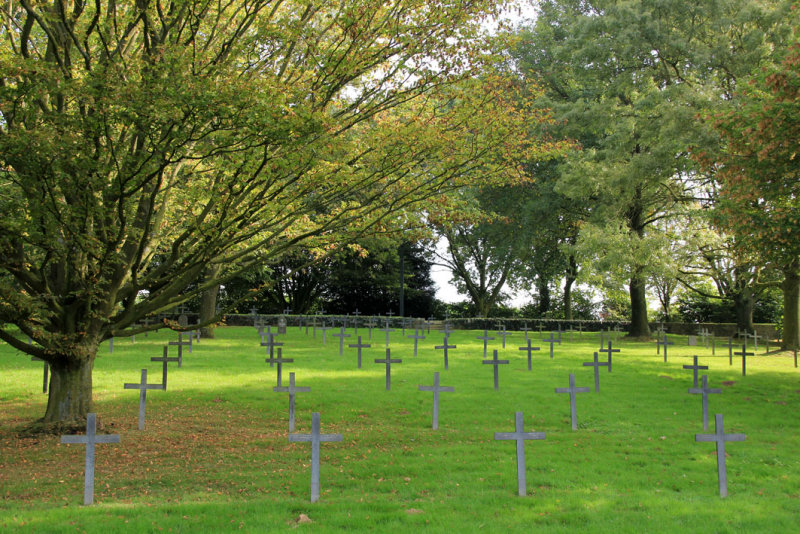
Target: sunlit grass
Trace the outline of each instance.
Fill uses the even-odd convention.
[[[555,348],[554,360],[537,332],[531,335],[543,349],[533,355],[533,371],[528,371],[521,332],[509,337],[504,350],[497,339],[488,347],[512,363],[500,367],[500,390],[494,392],[492,366],[483,364],[482,332],[458,331],[451,335],[450,370],[444,371],[440,333],[430,333],[413,358],[413,340],[392,333],[392,357],[404,360],[392,366],[392,390],[385,391],[385,365],[372,362],[385,356],[384,333],[373,332],[372,347],[363,350],[362,369],[357,369],[354,348],[338,355],[338,340],[329,336],[326,345],[290,326],[282,355],[295,361],[282,367],[284,384],[294,371],[297,385],[312,389],[297,395],[297,432],[309,432],[313,410],[321,413],[322,433],[342,433],[345,441],[321,445],[321,502],[309,504],[309,445],[288,443],[288,395],[274,392],[276,369],[265,363],[266,351],[253,328],[220,328],[217,340],[202,340],[179,368],[170,363],[168,392],[148,391],[147,430],[137,432],[138,391],[123,390],[123,382],[138,382],[141,368],[147,367],[149,382],[159,382],[162,364],[149,361],[171,337],[165,330],[136,340],[116,339],[111,356],[103,345],[94,369],[95,408],[104,432],[120,433],[121,444],[98,446],[96,506],[82,508],[83,446],[59,445],[57,437],[21,438],[16,431],[42,414],[47,400],[41,392],[42,364],[0,345],[0,488],[0,529],[36,532],[169,530],[190,532],[265,531],[294,528],[301,513],[310,516],[313,530],[521,531],[666,532],[787,532],[797,530],[800,507],[799,413],[800,377],[789,353],[748,358],[748,377],[742,377],[739,357],[729,366],[727,348],[686,347],[686,337],[673,336],[667,364],[654,345],[620,341],[612,374],[601,369],[601,391],[577,395],[579,431],[571,431],[568,395],[555,395],[554,388],[567,386],[569,373],[575,373],[577,386],[593,386],[593,370],[582,366],[598,348],[598,336],[584,334]],[[724,391],[710,397],[710,414],[724,413],[726,431],[747,433],[747,441],[728,445],[729,498],[718,498],[714,444],[694,443],[694,434],[702,432],[700,396],[688,394],[692,372],[682,369],[696,353],[708,367],[709,385]],[[528,497],[517,497],[514,443],[493,441],[494,432],[512,432],[515,411],[524,411],[526,431],[546,432],[547,440],[526,443]],[[418,385],[432,385],[434,371],[454,392],[440,394],[439,431],[430,429],[432,393],[418,391]],[[369,343],[366,329],[358,330],[363,342]]]

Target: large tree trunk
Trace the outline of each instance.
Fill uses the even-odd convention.
[[[563,299],[564,305],[564,318],[567,320],[572,320],[573,318],[571,300],[571,289],[577,277],[577,271],[578,267],[576,262],[574,256],[570,255],[568,261],[568,267],[565,276],[564,295]]]
[[[650,332],[647,314],[646,285],[642,275],[636,274],[631,278],[629,291],[631,303],[631,322],[629,336],[635,338],[650,338]]]
[[[783,336],[781,348],[785,350],[800,349],[800,270],[796,261],[783,270],[784,278],[782,285],[784,310],[783,315]]]
[[[737,325],[737,329],[752,332],[755,330],[753,319],[754,296],[752,290],[749,288],[745,288],[739,293],[733,296]]]
[[[85,428],[86,418],[92,407],[92,372],[96,350],[89,358],[77,359],[59,358],[49,363],[50,367],[50,378],[48,402],[44,418],[40,422],[45,429],[55,431],[79,427]]]
[[[539,294],[538,309],[539,315],[543,316],[550,310],[551,304],[550,288],[549,287],[548,281],[539,276],[536,281],[538,296]]]
[[[216,284],[203,293],[200,301],[199,318],[200,324],[208,323],[216,316],[216,310],[217,300],[220,288],[219,284]],[[205,275],[206,280],[215,278],[219,275],[220,269],[220,265],[212,265],[207,268]],[[201,328],[201,336],[207,338],[215,338],[213,324],[209,324]]]

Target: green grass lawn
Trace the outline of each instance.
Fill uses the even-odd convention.
[[[292,327],[284,337],[283,356],[295,360],[283,368],[284,384],[294,371],[297,385],[312,389],[297,396],[297,432],[310,432],[311,412],[320,412],[322,433],[342,433],[343,442],[321,444],[321,501],[310,504],[310,444],[288,442],[288,395],[271,391],[277,379],[254,328],[218,328],[216,340],[203,340],[185,357],[182,369],[170,363],[169,391],[148,391],[146,430],[137,431],[138,391],[122,389],[125,382],[138,382],[144,366],[152,383],[161,380],[161,363],[150,362],[175,335],[163,330],[146,338],[116,339],[112,356],[103,344],[94,371],[94,408],[103,433],[120,433],[122,443],[97,445],[95,506],[82,507],[84,445],[61,445],[57,436],[21,437],[17,431],[44,413],[46,397],[42,392],[42,365],[4,344],[0,346],[0,529],[4,532],[213,532],[238,530],[260,532],[304,528],[319,532],[338,530],[396,532],[417,528],[433,532],[800,532],[800,373],[788,352],[750,357],[745,378],[738,357],[730,367],[726,347],[712,357],[710,349],[686,346],[686,337],[673,336],[667,364],[656,352],[655,344],[620,341],[612,372],[601,369],[601,391],[577,395],[578,431],[571,431],[568,396],[553,391],[568,384],[568,374],[575,373],[577,386],[594,386],[593,369],[582,366],[599,347],[598,336],[585,334],[556,347],[554,360],[536,333],[532,372],[528,371],[521,332],[509,337],[505,350],[496,339],[489,346],[512,363],[500,367],[500,391],[493,390],[492,366],[483,364],[481,332],[460,330],[451,335],[450,370],[444,371],[441,334],[432,331],[413,358],[413,341],[392,333],[392,356],[404,362],[392,366],[392,390],[385,391],[385,366],[372,361],[385,356],[384,333],[376,331],[358,370],[354,348],[339,356],[338,339],[329,336],[326,345]],[[709,385],[724,392],[710,396],[710,431],[714,431],[714,413],[724,413],[726,433],[746,433],[747,441],[727,444],[728,499],[719,498],[714,443],[695,443],[695,433],[702,433],[701,396],[688,394],[693,374],[683,368],[695,353],[708,367]],[[517,497],[515,443],[494,440],[494,433],[514,431],[514,412],[523,411],[526,431],[546,432],[546,440],[526,442],[528,496]],[[432,385],[434,371],[455,392],[441,394],[438,431],[431,430],[432,393],[418,391],[418,385]],[[305,514],[311,522],[297,522]]]

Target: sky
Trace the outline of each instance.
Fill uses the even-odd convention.
[[[434,265],[431,270],[431,276],[436,285],[436,298],[444,302],[451,303],[467,300],[467,296],[459,294],[454,286],[450,282],[452,275],[450,269],[438,265]],[[510,12],[507,15],[508,20],[517,23],[534,19],[534,9],[532,0],[519,0],[520,13]],[[526,292],[512,294],[512,297],[508,303],[514,306],[521,306],[530,301],[530,295]],[[440,254],[446,254],[446,245],[441,239],[437,245],[437,252]]]

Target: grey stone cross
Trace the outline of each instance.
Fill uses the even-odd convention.
[[[112,354],[113,352],[113,343],[114,339],[113,337],[109,339],[109,354]]]
[[[553,347],[555,343],[561,344],[561,342],[560,335],[558,339],[555,338],[552,332],[551,331],[550,338],[542,341],[550,344],[550,356],[552,360],[554,355],[553,352]]]
[[[693,358],[693,365],[683,365],[683,368],[689,370],[693,370],[693,387],[696,388],[698,387],[698,370],[707,370],[709,366],[702,366],[698,365],[698,356],[694,355]]]
[[[741,352],[735,352],[733,355],[742,356],[742,376],[746,376],[746,356],[750,356],[755,354],[751,352],[749,354],[746,349],[746,343],[743,343]]]
[[[688,390],[690,394],[702,394],[702,406],[703,426],[703,430],[708,430],[708,394],[719,394],[723,391],[720,389],[714,389],[708,388],[707,381],[707,375],[702,375],[702,388],[695,387]]]
[[[727,344],[729,351],[729,365],[733,366],[732,365],[733,349],[733,338],[732,336],[728,338],[728,346]]]
[[[310,387],[295,387],[295,373],[290,371],[289,378],[289,386],[284,386],[280,385],[273,387],[273,392],[285,392],[289,394],[289,432],[293,432],[295,429],[295,401],[296,393],[303,392],[310,392]]]
[[[326,326],[326,322],[324,320],[320,329],[321,331],[322,329],[322,342],[324,346],[326,343],[326,334],[327,330],[330,330],[334,328]]]
[[[351,334],[347,334],[344,326],[342,326],[339,333],[332,335],[339,338],[339,355],[341,356],[343,355],[344,339],[347,337],[351,337]]]
[[[285,344],[282,342],[276,342],[274,333],[268,331],[266,334],[267,338],[266,342],[262,340],[259,346],[267,347],[267,353],[269,357],[266,361],[270,363],[270,367],[272,367],[274,362],[274,348],[282,346]]]
[[[184,346],[190,346],[192,342],[190,337],[188,342],[183,342],[183,332],[178,332],[179,340],[176,342],[172,341],[168,342],[168,346],[178,346],[178,368],[182,367],[182,363],[183,349]]]
[[[311,502],[317,502],[319,499],[319,474],[320,442],[336,442],[344,440],[342,434],[321,434],[320,429],[320,412],[312,412],[312,434],[289,434],[289,442],[311,442],[312,446],[311,463]]]
[[[384,363],[386,366],[386,391],[390,390],[391,386],[391,363],[402,363],[402,359],[391,359],[390,354],[390,349],[386,347],[386,355],[385,359],[374,359],[375,363]]]
[[[493,359],[483,360],[482,364],[493,365],[494,369],[494,389],[499,391],[499,365],[504,364],[509,364],[509,360],[498,360],[498,351],[494,349],[493,354]]]
[[[608,355],[608,368],[609,374],[612,370],[612,354],[616,352],[620,352],[620,349],[612,349],[612,340],[608,340],[608,348],[606,349],[603,348],[599,349],[599,352],[606,352]]]
[[[743,441],[747,438],[745,434],[725,434],[723,424],[723,414],[715,414],[715,434],[696,434],[695,438],[696,442],[716,442],[717,452],[718,476],[720,496],[727,497],[727,478],[725,454],[725,442],[730,441]]]
[[[446,371],[449,367],[448,358],[448,350],[457,348],[457,345],[449,345],[449,335],[445,334],[443,345],[435,346],[435,350],[444,350],[444,365]]]
[[[362,312],[360,312],[356,307],[356,310],[351,314],[354,316],[353,319],[354,335],[358,336],[358,319]]]
[[[598,352],[593,352],[594,357],[592,362],[583,362],[582,366],[589,366],[594,367],[595,392],[599,392],[599,367],[604,366],[609,366],[609,362],[600,362]]]
[[[410,338],[414,339],[414,357],[417,357],[418,351],[418,341],[426,339],[424,334],[424,330],[420,333],[416,327],[413,335],[406,336]]]
[[[528,337],[528,331],[530,330],[528,327],[527,323],[523,323],[523,328],[521,329],[524,333],[525,338],[527,341]]]
[[[526,337],[527,346],[519,347],[519,351],[526,351],[527,353],[528,371],[532,370],[532,351],[539,351],[541,347],[531,347],[531,340]]]
[[[366,324],[368,328],[368,338],[371,342],[372,336],[372,331],[373,329],[377,324],[374,316],[370,316],[369,320]]]
[[[419,385],[418,388],[421,391],[433,391],[433,405],[432,428],[437,431],[438,427],[439,401],[439,392],[454,392],[454,388],[450,387],[440,386],[439,372],[434,372],[434,382],[433,386],[429,386]]]
[[[163,346],[163,356],[159,358],[155,357],[151,357],[150,361],[155,361],[162,362],[162,381],[163,389],[166,390],[167,388],[168,362],[178,362],[179,359],[176,357],[168,358],[168,346]]]
[[[86,444],[85,465],[84,500],[84,505],[91,505],[94,501],[94,482],[95,460],[95,443],[120,443],[120,436],[117,434],[112,434],[100,435],[96,434],[96,413],[87,413],[87,429],[85,435],[65,435],[61,436],[61,444]]]
[[[387,317],[386,326],[382,329],[385,333],[385,340],[386,348],[390,347],[389,346],[389,333],[394,331],[394,329],[390,328],[389,327],[389,321]]]
[[[495,432],[494,437],[495,440],[511,440],[516,441],[517,471],[518,481],[518,496],[526,496],[526,482],[525,463],[524,440],[543,440],[547,438],[544,432],[524,432],[524,420],[522,412],[515,412],[515,432]]]
[[[358,366],[359,370],[362,366],[362,348],[370,348],[372,344],[362,344],[361,340],[361,336],[358,336],[358,344],[349,344],[348,347],[351,348],[357,348]]]
[[[667,362],[667,358],[668,346],[674,344],[674,342],[672,342],[668,341],[667,336],[668,335],[664,334],[663,339],[659,341],[657,341],[657,353],[661,346],[663,346],[664,350],[664,362]]]
[[[282,358],[282,349],[277,347],[277,357],[273,357],[272,355],[264,361],[269,363],[272,368],[273,364],[277,364],[277,385],[280,386],[282,385],[282,364],[287,363],[293,363],[293,359],[289,358]]]
[[[506,331],[506,329],[505,325],[503,325],[502,330],[498,331],[496,335],[501,336],[502,340],[502,348],[506,348],[506,338],[512,335],[512,333]]]
[[[484,330],[484,334],[482,337],[478,337],[475,339],[482,340],[483,340],[483,355],[485,359],[487,355],[487,344],[489,340],[493,340],[496,338],[492,337],[489,337],[486,329]]]
[[[147,384],[147,369],[141,369],[141,383],[124,383],[124,389],[136,389],[140,390],[140,396],[138,422],[138,430],[144,430],[145,426],[146,390],[164,390],[164,384]]]
[[[709,339],[710,333],[707,328],[703,327],[704,328],[699,329],[697,333],[697,335],[701,338],[703,342],[705,347],[708,348],[709,343]]]
[[[591,388],[585,387],[575,387],[575,383],[574,374],[569,374],[569,388],[555,388],[555,393],[568,393],[570,397],[570,404],[571,416],[572,430],[577,430],[576,396],[576,393],[589,392]]]

